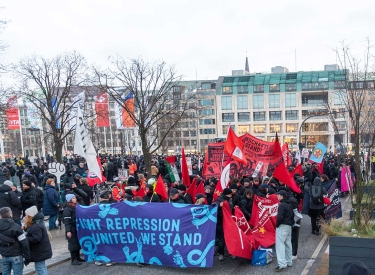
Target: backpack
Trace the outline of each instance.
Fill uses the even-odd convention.
[[[311,186],[311,190],[312,202],[315,204],[319,204],[323,202],[323,197],[322,186],[320,185],[313,185]]]

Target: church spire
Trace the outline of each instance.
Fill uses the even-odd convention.
[[[248,62],[247,51],[246,52],[246,56],[245,67],[245,71],[249,73],[250,73],[249,70],[249,66]]]

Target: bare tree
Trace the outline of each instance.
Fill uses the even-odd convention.
[[[373,108],[375,101],[374,78],[374,68],[375,62],[373,54],[373,46],[370,40],[366,38],[366,45],[362,55],[359,57],[354,54],[350,46],[344,42],[341,45],[340,49],[336,50],[340,69],[345,70],[345,78],[341,80],[342,84],[340,86],[342,91],[339,95],[346,109],[349,113],[349,118],[352,132],[354,135],[354,155],[355,161],[354,166],[356,174],[356,194],[355,198],[356,206],[356,213],[354,221],[360,227],[362,215],[365,212],[362,203],[364,186],[368,184],[368,179],[366,179],[366,165],[364,165],[366,161],[362,156],[364,148],[370,153],[375,141],[375,118]]]
[[[72,98],[76,95],[78,90],[83,90],[79,86],[84,85],[86,70],[87,72],[87,64],[85,58],[76,51],[60,54],[52,59],[48,59],[41,56],[35,56],[23,59],[17,64],[13,66],[13,70],[21,85],[19,95],[30,101],[40,113],[41,119],[45,121],[47,127],[43,129],[47,135],[51,136],[54,146],[57,161],[62,161],[62,151],[64,140],[73,130],[69,125],[70,120],[75,119],[69,115],[76,103]]]
[[[112,60],[112,66],[106,73],[95,70],[96,82],[102,89],[106,89],[111,97],[125,110],[138,129],[142,144],[142,149],[147,169],[149,175],[151,175],[151,170],[150,163],[152,154],[156,153],[171,132],[188,111],[188,102],[195,95],[189,95],[182,97],[183,94],[178,85],[181,79],[173,66],[169,66],[164,62],[147,62],[140,58],[126,61],[120,56]],[[134,97],[134,107],[124,102],[124,95],[122,89],[115,88],[120,86],[126,89],[126,94],[132,93]]]

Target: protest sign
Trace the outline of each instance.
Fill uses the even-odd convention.
[[[76,207],[78,236],[86,262],[98,261],[124,263],[144,263],[183,268],[190,267],[212,267],[214,252],[217,206],[161,203],[150,203],[125,201],[112,204],[98,204],[90,206],[80,206]]]
[[[340,193],[336,183],[336,179],[334,179],[323,183],[323,186],[327,192],[327,197],[331,200],[331,204],[327,206],[324,210],[325,218],[327,220],[329,220],[333,218],[341,218],[342,216],[342,212],[341,203],[339,195]]]

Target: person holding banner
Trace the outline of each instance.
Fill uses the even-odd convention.
[[[65,197],[67,205],[63,212],[63,219],[65,227],[66,235],[68,242],[68,249],[71,255],[71,265],[81,265],[81,261],[82,262],[86,261],[80,258],[80,249],[81,249],[78,238],[77,234],[76,221],[76,210],[77,200],[74,194],[67,194]]]
[[[329,178],[324,174],[320,177],[316,177],[314,180],[313,185],[309,187],[310,202],[309,215],[311,219],[312,233],[316,235],[320,235],[320,220],[324,219],[324,207],[323,197],[328,193],[322,185],[322,181],[323,182]]]

